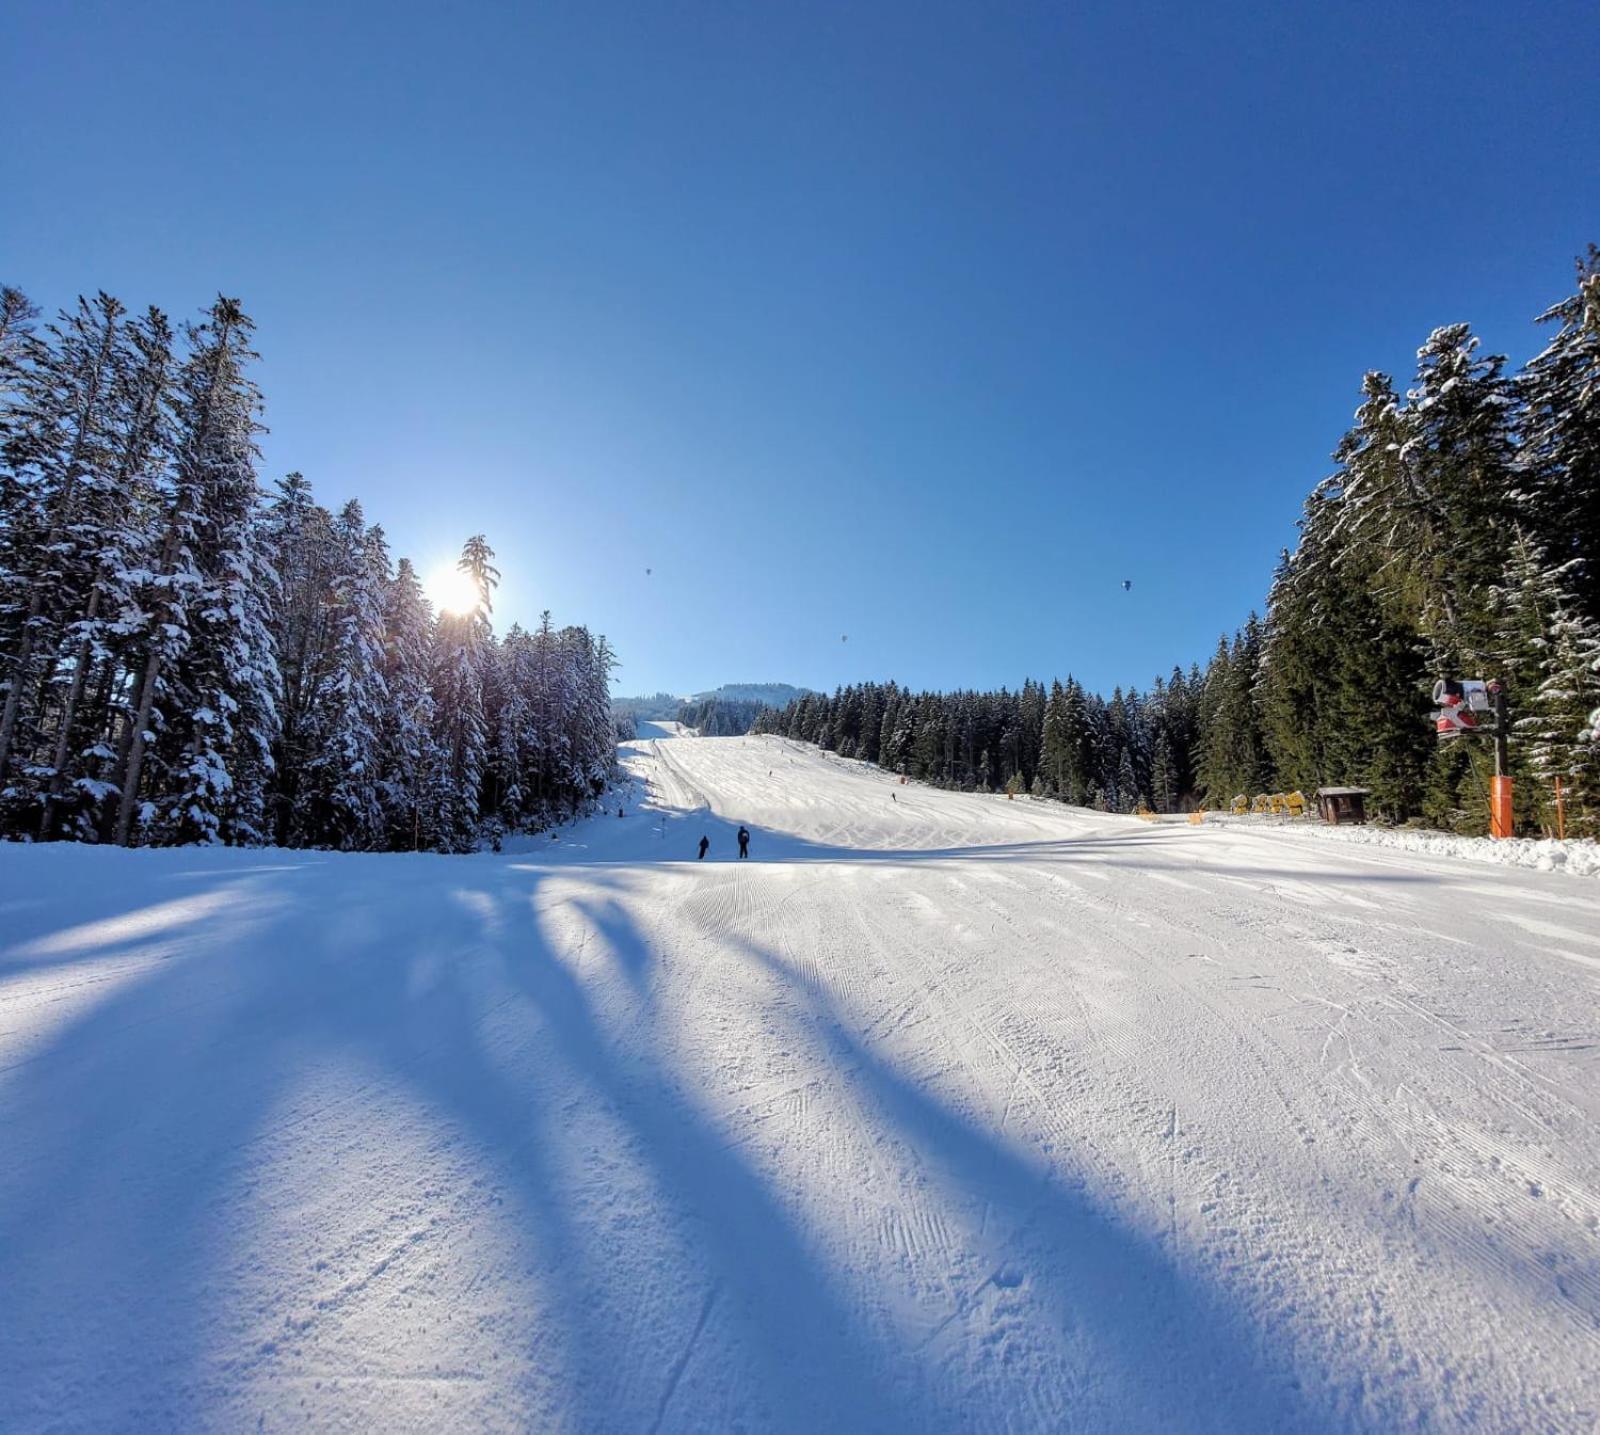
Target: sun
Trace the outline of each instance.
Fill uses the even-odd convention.
[[[426,585],[427,595],[441,613],[466,614],[476,610],[481,597],[473,580],[452,564],[434,569]]]

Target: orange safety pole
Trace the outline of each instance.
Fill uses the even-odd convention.
[[[1509,725],[1508,703],[1504,685],[1498,681],[1491,681],[1487,687],[1492,696],[1495,719],[1494,740],[1495,775],[1491,780],[1491,835],[1497,839],[1507,839],[1514,835],[1512,780],[1507,770],[1509,766],[1508,753]]]
[[[1512,779],[1508,776],[1497,775],[1491,778],[1491,835],[1497,839],[1511,838],[1514,830],[1513,818]]]

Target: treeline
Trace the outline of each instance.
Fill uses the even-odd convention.
[[[612,712],[620,718],[627,717],[636,726],[640,721],[663,720],[675,720],[685,701],[681,696],[663,692],[637,697],[612,698]]]
[[[723,698],[713,695],[700,700],[682,704],[677,713],[677,721],[686,726],[694,728],[703,736],[734,736],[750,732],[757,716],[767,708],[761,701]]]
[[[103,292],[42,328],[23,294],[6,288],[0,299],[0,836],[145,844],[212,842],[370,849],[467,850],[505,830],[536,829],[601,793],[616,759],[607,690],[612,654],[583,628],[490,631],[494,555],[481,535],[468,541],[459,564],[476,597],[465,612],[434,612],[408,559],[393,564],[383,534],[352,500],[335,512],[316,503],[303,477],[292,473],[267,502],[255,479],[261,398],[252,378],[251,323],[236,300],[223,299],[181,333],[155,308],[135,316]]]
[[[1200,784],[1198,726],[1203,695],[1198,670],[1186,675],[1176,668],[1168,680],[1157,679],[1148,694],[1118,691],[1108,700],[1087,691],[1072,678],[1045,686],[1029,679],[1018,691],[913,692],[893,683],[865,683],[839,689],[834,695],[810,694],[781,710],[765,709],[757,717],[752,730],[799,739],[940,786],[963,790],[1024,792],[1106,810],[1130,812],[1142,804],[1161,811],[1178,811],[1194,801]]]
[[[1071,681],[996,693],[919,693],[872,683],[802,700],[758,719],[757,730],[784,733],[942,785],[1019,790],[1127,811],[1142,802],[1159,812],[1256,793],[1340,784],[1370,787],[1372,811],[1394,823],[1414,818],[1469,834],[1486,831],[1491,753],[1480,737],[1438,742],[1429,717],[1433,683],[1440,677],[1498,678],[1507,686],[1513,713],[1511,756],[1520,828],[1530,833],[1554,827],[1556,779],[1562,781],[1569,834],[1600,833],[1600,249],[1578,263],[1575,291],[1538,318],[1551,332],[1546,349],[1515,374],[1462,324],[1436,330],[1420,350],[1413,384],[1402,396],[1386,374],[1368,373],[1353,426],[1335,451],[1335,469],[1307,499],[1297,548],[1282,557],[1262,620],[1255,616],[1219,646],[1208,667],[1105,701]]]

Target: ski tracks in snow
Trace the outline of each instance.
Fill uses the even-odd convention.
[[[1154,826],[1025,800],[934,792],[789,742],[762,738],[637,742],[628,759],[648,798],[517,853],[471,859],[23,850],[0,861],[0,1116],[16,1157],[0,1175],[0,1427],[14,1429],[995,1430],[1592,1430],[1600,1410],[1600,967],[1600,901],[1575,879],[1223,829]],[[740,823],[754,831],[751,861],[733,858]]]

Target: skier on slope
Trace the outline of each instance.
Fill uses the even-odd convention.
[[[739,849],[739,857],[743,859],[747,858],[750,838],[750,832],[742,825],[738,830],[737,837]]]
[[[708,836],[703,835],[699,841],[698,854],[697,860],[703,860],[710,845]]]

